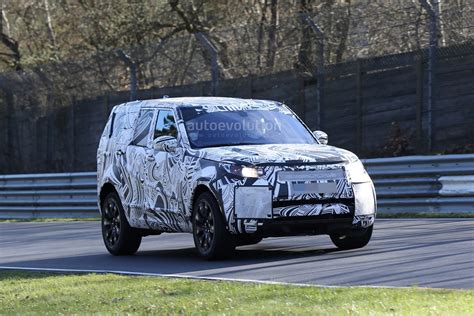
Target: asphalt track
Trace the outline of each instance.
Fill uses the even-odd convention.
[[[474,288],[474,219],[386,219],[377,221],[372,239],[368,246],[360,250],[338,251],[327,236],[269,238],[256,245],[238,248],[235,255],[226,261],[210,262],[203,261],[195,254],[191,234],[166,234],[144,238],[139,252],[135,256],[123,257],[113,257],[107,253],[102,243],[99,222],[58,222],[42,223],[38,222],[0,223],[0,268],[26,268],[101,271],[116,271],[217,279],[230,279],[323,285],[413,286],[443,288]]]

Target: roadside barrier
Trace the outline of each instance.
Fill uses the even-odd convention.
[[[402,157],[367,159],[363,161],[375,184],[378,200],[378,213],[465,213],[474,212],[474,153],[463,155],[411,156]],[[85,218],[98,216],[95,172],[79,172],[72,173],[0,175],[0,218],[37,218],[44,217],[55,218]]]

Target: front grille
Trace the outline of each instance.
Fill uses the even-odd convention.
[[[352,223],[353,215],[349,214],[340,215],[328,214],[323,214],[316,216],[306,216],[284,217],[275,217],[271,220],[276,223],[295,223],[295,224],[308,222],[327,223]]]
[[[273,201],[272,206],[274,208],[302,205],[317,204],[328,204],[339,203],[347,205],[350,208],[354,208],[354,200],[353,198],[347,199],[339,198],[341,199],[311,199],[289,200],[279,200]]]
[[[290,218],[310,216],[320,217],[324,217],[327,215],[331,215],[326,218],[340,218],[345,217],[352,218],[355,212],[355,205],[353,199],[328,199],[324,200],[316,199],[308,199],[306,200],[273,201],[273,211],[272,209],[273,218],[284,217]]]

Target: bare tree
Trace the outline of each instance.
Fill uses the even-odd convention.
[[[12,66],[13,69],[18,70],[22,70],[21,61],[21,56],[19,48],[19,44],[18,41],[12,38],[9,33],[9,27],[8,20],[4,11],[3,2],[0,8],[1,17],[0,20],[0,39],[2,43],[9,51],[8,53],[0,52],[0,59],[6,63]]]
[[[339,18],[336,24],[336,31],[338,35],[338,44],[336,50],[336,55],[335,62],[338,63],[342,62],[343,58],[347,48],[347,44],[349,33],[351,18],[351,4],[350,0],[349,0],[345,8],[345,15]]]
[[[207,33],[208,36],[219,49],[218,56],[221,67],[220,75],[222,74],[226,77],[232,77],[232,73],[233,73],[231,60],[228,51],[229,49],[227,41],[216,32],[209,32],[213,27],[206,21],[202,19],[203,14],[204,2],[201,2],[197,5],[191,4],[189,10],[184,10],[179,0],[169,0],[170,7],[178,16],[182,21],[184,25],[184,29],[190,34],[199,33]],[[203,48],[202,53],[204,58],[210,67],[211,61],[211,57],[207,51]]]

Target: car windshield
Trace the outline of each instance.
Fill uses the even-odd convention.
[[[313,144],[317,142],[308,129],[290,112],[283,111],[276,109],[269,110],[263,109],[216,111],[209,111],[202,107],[181,107],[180,109],[185,125],[190,144],[192,148],[200,148],[239,145],[270,144]]]

